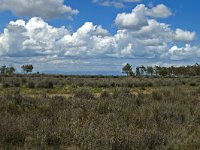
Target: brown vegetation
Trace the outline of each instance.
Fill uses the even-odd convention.
[[[200,149],[200,78],[101,78],[66,77],[64,78],[42,76],[38,77],[23,76],[21,77],[3,77],[0,79],[1,83],[0,104],[0,149],[40,149],[103,150],[140,150],[167,149],[171,150],[184,149]],[[70,96],[60,96],[59,93],[64,93],[72,95]],[[49,95],[54,94],[54,96]]]

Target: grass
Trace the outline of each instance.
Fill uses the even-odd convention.
[[[0,93],[0,149],[56,149],[79,150],[141,150],[145,149],[150,150],[158,149],[175,150],[190,150],[200,149],[200,78],[139,78],[105,78],[95,77],[91,78],[73,77],[61,77],[57,78],[52,76],[48,77],[29,77],[21,76],[19,77],[5,77],[1,78]],[[27,86],[27,82],[33,82],[34,86],[40,84],[40,88],[36,86],[34,88]],[[51,89],[47,86],[50,80],[52,82]],[[21,84],[15,88],[15,80]],[[8,87],[3,86],[4,81],[10,86]]]

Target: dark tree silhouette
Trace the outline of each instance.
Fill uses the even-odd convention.
[[[131,65],[127,63],[122,69],[122,72],[126,74],[128,76],[134,76],[134,74],[132,70],[132,66]]]
[[[27,74],[32,72],[33,68],[33,65],[32,64],[29,64],[25,65],[21,66],[21,67],[23,71],[23,72]]]

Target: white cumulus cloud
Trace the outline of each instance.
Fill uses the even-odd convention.
[[[131,13],[124,13],[118,14],[115,20],[115,24],[120,28],[135,28],[137,29],[147,24],[147,20],[145,16],[145,9],[146,9],[144,5],[139,5],[137,6],[133,9]]]
[[[168,17],[172,14],[169,8],[162,4],[156,6],[151,8],[146,7],[144,4],[139,4],[141,5],[138,5],[133,9],[131,13],[122,13],[118,14],[116,18],[115,23],[119,28],[135,28],[137,29],[141,27],[146,25],[149,18],[149,17],[158,18],[164,18]]]
[[[169,51],[170,56],[172,60],[177,60],[188,59],[192,59],[198,57],[200,57],[200,47],[194,46],[189,45],[191,44],[185,44],[185,46],[181,47],[176,46],[176,45],[170,48]]]
[[[48,61],[49,63],[56,64],[69,63],[73,64],[73,62],[77,63],[86,62],[89,64],[91,59],[95,58],[102,60],[97,62],[98,63],[106,59],[108,64],[114,58],[117,60],[122,60],[117,58],[136,60],[150,60],[154,63],[159,60],[160,62],[165,61],[169,62],[175,60],[186,60],[198,59],[200,56],[200,47],[196,45],[192,44],[192,42],[195,38],[195,32],[192,32],[181,29],[177,29],[173,30],[170,25],[156,21],[156,16],[152,17],[146,13],[152,8],[148,8],[144,5],[138,5],[133,9],[131,13],[121,13],[116,16],[115,22],[118,28],[117,32],[113,35],[110,33],[100,25],[95,25],[91,22],[86,22],[74,32],[69,31],[65,26],[57,28],[52,26],[39,17],[34,17],[27,21],[21,20],[11,21],[0,35],[0,54],[1,58],[12,58],[23,57],[23,60],[39,62],[40,63]],[[115,63],[113,60],[113,66]],[[66,60],[70,58],[67,62]]]
[[[76,15],[80,12],[78,10],[74,9],[73,10],[70,6],[66,6],[64,3],[64,0],[0,0],[0,11],[10,11],[14,14],[18,16],[25,17],[36,17],[34,16],[41,17],[46,19],[59,18],[65,18],[72,19],[72,16]]]
[[[189,41],[193,41],[195,39],[196,33],[194,32],[185,31],[181,29],[176,29],[176,33],[175,38],[176,41],[187,41],[185,42]]]
[[[172,15],[172,13],[170,9],[163,4],[160,4],[150,9],[147,9],[146,15],[147,14],[149,16],[157,18],[166,18]]]

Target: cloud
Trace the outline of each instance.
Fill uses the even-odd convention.
[[[172,15],[172,13],[170,9],[163,4],[160,4],[150,9],[147,9],[146,15],[147,14],[149,16],[157,18],[166,18]]]
[[[120,8],[124,8],[125,7],[125,3],[132,3],[141,2],[141,0],[93,0],[93,3],[95,3],[102,6],[111,7]]]
[[[115,20],[115,24],[120,28],[128,28],[133,29],[133,28],[137,29],[147,24],[147,20],[145,16],[145,9],[146,9],[144,5],[137,5],[139,6],[135,6],[137,7],[133,9],[131,13],[124,13],[118,14]]]
[[[121,13],[116,16],[115,23],[118,28],[117,32],[113,35],[110,33],[100,25],[95,25],[91,22],[86,22],[74,32],[69,31],[66,27],[57,28],[52,26],[39,17],[34,17],[27,21],[27,22],[23,20],[11,21],[0,36],[0,54],[1,58],[12,58],[13,60],[24,61],[24,60],[41,63],[48,61],[49,64],[57,65],[72,64],[76,64],[80,63],[90,65],[95,61],[97,66],[101,64],[101,66],[110,64],[111,65],[119,65],[114,62],[116,61],[121,64],[122,64],[123,59],[133,61],[136,63],[147,61],[154,64],[158,62],[167,63],[177,60],[181,61],[186,60],[190,61],[197,60],[200,56],[200,47],[191,43],[196,37],[195,32],[187,31],[179,28],[174,30],[168,24],[159,22],[153,17],[149,16],[148,11],[154,8],[148,8],[144,5],[138,5],[133,9],[131,13]],[[16,59],[22,57],[25,59]]]
[[[40,18],[35,17],[26,22],[22,20],[11,21],[8,26],[4,29],[4,33],[0,35],[0,54],[3,56],[17,57],[18,56],[24,57],[35,56],[45,56],[49,55],[68,56],[78,56],[95,55],[99,54],[104,53],[104,48],[109,44],[106,42],[110,42],[111,37],[109,37],[108,31],[104,29],[100,26],[93,25],[91,22],[87,22],[75,32],[71,33],[64,27],[56,28],[50,25]]]
[[[17,20],[16,22],[11,21],[8,26],[4,29],[4,33],[0,36],[1,54],[3,55],[12,56],[14,57],[19,55],[20,56],[44,55],[50,53],[50,52],[55,46],[56,40],[68,33],[68,30],[63,27],[59,28],[55,28],[49,25],[40,18],[31,18],[26,24],[25,21],[21,20]]]
[[[72,16],[76,15],[80,12],[79,11],[70,7],[65,5],[64,2],[64,0],[0,0],[0,11],[10,11],[17,16],[24,17],[35,17],[35,16],[44,18],[45,19],[61,18],[65,18],[72,19]]]
[[[176,46],[176,45],[170,48],[169,51],[170,58],[173,60],[191,59],[198,57],[200,57],[200,47],[194,46],[189,45],[191,44],[185,44],[185,46],[181,47]]]
[[[176,29],[176,33],[175,38],[176,41],[186,41],[184,42],[193,41],[194,40],[196,35],[195,32],[193,32],[185,31],[181,29]]]
[[[147,25],[147,24],[149,17],[160,18],[164,18],[168,17],[172,14],[169,8],[168,9],[165,5],[161,4],[151,8],[146,7],[144,4],[139,4],[141,5],[138,5],[133,9],[131,13],[124,13],[118,14],[115,20],[115,24],[120,28],[129,28],[133,29],[134,28],[138,29],[140,27]]]

